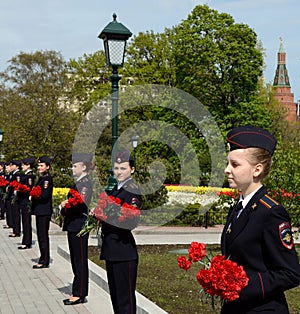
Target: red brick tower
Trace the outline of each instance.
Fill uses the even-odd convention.
[[[294,95],[291,91],[291,88],[289,80],[288,72],[286,66],[286,54],[283,47],[282,38],[280,38],[280,47],[277,55],[278,57],[278,62],[276,71],[273,85],[275,88],[275,98],[285,107],[287,111],[286,120],[290,122],[296,122],[297,118],[297,104],[294,100]]]

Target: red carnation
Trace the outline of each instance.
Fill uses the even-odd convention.
[[[9,181],[5,180],[4,177],[0,176],[0,187],[6,187],[9,183]]]
[[[201,269],[197,275],[197,279],[200,285],[204,288],[205,292],[213,296],[219,296],[222,300],[233,301],[239,298],[240,291],[247,286],[249,280],[242,266],[238,266],[236,263],[226,259],[224,256],[216,256],[212,258],[212,260],[209,269]]]
[[[33,187],[31,191],[30,190],[30,195],[32,198],[36,198],[36,199],[40,197],[42,193],[41,185],[40,187],[39,185],[34,187]]]
[[[191,262],[190,260],[187,260],[185,256],[179,256],[177,260],[178,262],[178,266],[182,269],[186,270],[186,271],[190,268],[192,263]]]
[[[66,203],[65,207],[68,208],[74,207],[80,204],[82,204],[84,203],[84,199],[82,195],[76,190],[71,188],[69,192],[72,197],[68,198],[68,202]]]
[[[204,243],[192,242],[190,247],[188,251],[189,252],[188,256],[191,261],[196,262],[197,262],[203,259],[206,255],[206,249],[205,251],[206,246]]]
[[[121,216],[119,217],[119,221],[123,221],[127,219],[134,219],[134,218],[139,216],[140,215],[140,211],[137,207],[130,205],[126,203],[124,203],[121,208]]]

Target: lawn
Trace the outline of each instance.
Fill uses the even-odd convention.
[[[181,269],[177,265],[177,256],[184,255],[188,245],[144,245],[138,246],[139,256],[139,267],[137,287],[138,292],[142,294],[162,308],[167,312],[171,314],[201,314],[220,313],[220,308],[217,302],[215,313],[211,308],[210,300],[203,300],[200,294],[200,285],[198,284],[195,276],[199,269],[195,265],[187,272]],[[300,314],[300,286],[286,292],[287,297],[290,309],[290,314]],[[104,262],[99,260],[99,251],[98,247],[89,247],[89,258],[94,262],[104,268]],[[207,248],[212,250],[213,254],[220,254],[220,249],[218,245],[208,245]],[[297,245],[297,251],[300,252],[300,245]]]

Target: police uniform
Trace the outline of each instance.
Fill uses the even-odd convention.
[[[230,209],[221,239],[221,245],[222,253],[229,259],[243,266],[249,279],[249,283],[241,292],[240,297],[236,301],[224,303],[221,313],[226,314],[274,313],[283,314],[289,313],[284,291],[300,285],[300,268],[292,236],[290,216],[283,206],[269,196],[265,187],[261,185],[238,215],[237,207],[242,207],[237,204]],[[272,155],[275,148],[276,142],[272,135],[264,130],[253,127],[239,127],[229,133],[227,139],[231,150],[250,147],[257,147],[264,148]]]
[[[130,230],[137,226],[137,221],[133,224],[124,226],[124,228],[120,225],[113,225],[103,222],[101,230],[102,244],[100,258],[106,261],[106,266],[109,289],[114,311],[117,314],[136,313],[136,299],[135,295],[138,261],[138,254],[135,240]],[[120,199],[122,204],[125,202],[138,208],[140,208],[141,202],[141,194],[139,189],[131,177],[119,188],[117,184],[109,194]],[[116,163],[129,162],[133,162],[128,152],[121,152],[116,157]]]
[[[9,185],[7,185],[5,191],[6,189],[6,193],[4,196],[4,203],[6,214],[6,225],[3,226],[3,228],[8,229],[13,227],[12,215],[10,199],[8,195],[9,194],[8,189],[9,189]],[[7,166],[8,168],[10,164],[10,162],[6,162],[5,164],[6,172],[4,179],[9,182],[11,181],[12,173],[12,172],[7,170]]]
[[[29,193],[22,193],[18,192],[18,201],[21,213],[22,228],[23,232],[22,245],[17,248],[20,249],[26,249],[31,248],[32,242],[32,229],[30,205],[29,197]],[[26,171],[21,179],[21,184],[26,185],[31,191],[34,185],[35,177],[32,168],[35,160],[30,157],[26,158],[23,158],[22,161],[23,164],[30,165],[30,169]]]
[[[39,265],[33,265],[33,268],[45,268],[49,267],[50,259],[49,236],[49,230],[52,212],[53,212],[52,204],[53,182],[52,177],[48,171],[42,174],[41,174],[35,186],[41,186],[41,196],[38,198],[32,198],[32,214],[36,216],[36,224],[37,236],[40,252],[40,256],[38,262]],[[48,156],[43,156],[39,158],[38,163],[44,163],[47,165],[51,165],[51,160]]]
[[[21,220],[19,202],[18,204],[16,193],[17,195],[17,191],[14,191],[14,188],[10,186],[8,189],[8,197],[10,201],[11,214],[12,222],[13,233],[8,236],[11,237],[20,237],[21,233]],[[21,161],[17,160],[13,160],[10,165],[14,165],[18,168],[12,172],[12,175],[10,179],[10,183],[14,182],[12,181],[16,181],[20,184],[22,176],[20,170],[21,165]]]
[[[71,263],[74,276],[72,288],[72,296],[80,297],[79,302],[81,303],[85,301],[84,299],[88,294],[88,280],[89,276],[88,271],[88,234],[81,236],[77,236],[78,233],[82,228],[86,220],[89,209],[88,208],[90,204],[92,196],[92,183],[88,174],[85,175],[77,179],[72,189],[78,191],[85,203],[72,206],[69,208],[63,207],[60,212],[62,216],[64,216],[63,230],[67,232]],[[86,166],[88,171],[91,163],[92,157],[90,154],[82,153],[77,153],[72,155],[72,163],[83,162]],[[70,305],[74,304],[67,299],[63,302]],[[68,199],[73,196],[69,193],[68,195]]]
[[[0,194],[0,220],[4,220],[5,218],[5,210],[4,193],[4,188],[1,187]],[[5,163],[0,161],[1,170],[0,171],[0,177],[5,178],[5,170],[4,172]]]

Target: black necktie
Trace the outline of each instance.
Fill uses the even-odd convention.
[[[227,233],[230,234],[234,227],[234,225],[236,222],[238,218],[239,211],[243,208],[242,201],[239,201],[239,202],[235,204],[233,209],[232,216],[230,223],[227,230]]]

